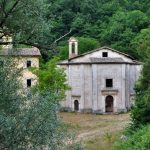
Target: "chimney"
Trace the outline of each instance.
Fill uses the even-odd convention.
[[[69,39],[69,58],[72,58],[78,55],[78,40],[76,38],[72,37]]]

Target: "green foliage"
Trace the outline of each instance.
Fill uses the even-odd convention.
[[[115,13],[110,19],[108,24],[104,24],[103,31],[101,35],[101,39],[102,43],[107,44],[108,44],[114,48],[122,50],[122,51],[131,55],[137,58],[138,56],[135,50],[133,52],[132,47],[130,44],[132,40],[142,28],[148,25],[149,21],[147,16],[142,12],[138,10],[133,10],[135,11],[124,12],[120,11]]]
[[[81,0],[83,1],[77,0],[50,0],[39,0],[35,2],[34,0],[25,0],[27,1],[19,0],[9,0],[7,1],[1,0],[0,5],[1,9],[0,20],[0,26],[1,34],[12,35],[14,42],[17,43],[31,45],[39,47],[44,58],[47,62],[54,55],[58,52],[56,47],[58,43],[53,42],[58,39],[67,33],[71,30],[71,33],[67,36],[86,37],[90,37],[96,39],[102,46],[106,45],[116,49],[120,50],[133,56],[139,59],[140,57],[139,51],[137,52],[135,48],[132,44],[133,39],[138,35],[142,29],[147,29],[150,24],[150,5],[148,0],[145,1],[137,0],[136,1],[130,0]],[[67,58],[68,47],[61,47],[60,57],[63,59]],[[16,2],[17,2],[14,8],[10,13],[10,15],[6,15]],[[60,38],[64,41],[66,39]],[[2,40],[0,37],[0,41]]]
[[[19,79],[22,71],[18,68],[15,67],[16,65],[13,60],[9,58],[5,59],[0,58],[0,74],[1,72],[0,81],[0,139],[0,149],[8,149],[15,150],[19,149],[24,150],[30,149],[31,150],[43,149],[54,150],[80,150],[80,145],[74,141],[74,136],[68,132],[65,126],[61,122],[57,114],[58,110],[58,100],[57,102],[58,97],[56,93],[49,93],[49,91],[42,91],[37,87],[33,94],[30,89],[28,90],[23,88]]]
[[[42,64],[40,68],[38,69],[33,69],[33,73],[35,73],[38,77],[39,81],[39,85],[38,85],[40,90],[43,91],[49,91],[51,93],[56,93],[59,100],[61,100],[63,99],[65,95],[65,91],[70,89],[69,88],[69,87],[67,83],[65,71],[64,69],[57,67],[57,62],[58,64],[59,58],[57,57],[55,57],[45,64]]]
[[[131,112],[131,116],[133,121],[133,126],[135,127],[139,127],[142,123],[142,125],[150,123],[150,115],[149,117],[150,111],[150,69],[149,71],[150,65],[150,59],[147,59],[147,60],[144,65],[141,79],[139,81],[136,86],[135,91],[136,89],[136,93],[135,106],[133,108]]]
[[[97,48],[100,47],[100,44],[96,39],[92,38],[81,37],[77,37],[77,38],[79,45],[78,51],[80,51],[77,53],[81,54]],[[59,45],[61,59],[67,59],[68,57],[68,44],[66,43],[60,43],[60,47]]]
[[[150,125],[143,127],[136,132],[133,133],[135,134],[128,136],[127,136],[125,140],[121,140],[116,143],[113,149],[114,150],[149,150],[150,148]]]
[[[139,127],[140,125],[149,124],[150,122],[150,114],[149,116],[150,112],[150,87],[149,89],[143,92],[144,93],[137,94],[135,107],[134,108],[132,111],[132,115],[131,113],[132,119],[134,124],[132,125],[135,127]]]
[[[133,47],[135,51],[137,51],[138,54],[140,59],[143,61],[143,59],[147,59],[149,57],[150,53],[150,28],[145,28],[147,29],[142,29],[138,35],[132,40],[132,47]]]
[[[46,18],[46,16],[49,4],[44,0],[37,0],[36,2],[33,0],[25,0],[27,1],[19,0],[7,0],[7,2],[3,0],[1,0],[0,3],[1,10],[0,19],[0,26],[1,34],[4,35],[10,35],[12,36],[15,43],[23,43],[21,44],[27,43],[29,44],[34,43],[46,44],[46,42],[47,42],[45,37],[47,36],[50,30],[49,22]],[[1,37],[0,39],[1,41]]]
[[[57,21],[57,28],[54,27],[52,30],[57,31],[57,36],[63,33],[67,33],[72,28],[72,32],[70,36],[83,37],[89,37],[97,39],[102,45],[106,45],[119,50],[123,52],[127,53],[139,59],[140,57],[139,53],[132,46],[132,40],[139,34],[142,29],[147,29],[150,24],[150,20],[149,16],[150,12],[149,9],[150,5],[147,1],[143,1],[137,0],[136,1],[130,0],[107,0],[103,1],[95,0],[96,1],[90,0],[81,0],[83,1],[75,0],[76,1],[68,0],[56,0],[50,7],[51,17],[55,23]],[[65,46],[59,56],[64,59],[67,53],[68,48]]]
[[[149,35],[150,31],[148,27],[147,29],[140,30],[142,31],[135,37],[132,42],[135,49],[137,49],[137,51],[142,61],[143,59],[144,61],[143,65],[142,74],[140,79],[137,83],[135,88],[136,92],[135,105],[132,110],[131,113],[131,115],[133,123],[133,127],[138,127],[141,125],[149,124],[150,122],[150,115],[149,117],[150,111],[150,36]]]

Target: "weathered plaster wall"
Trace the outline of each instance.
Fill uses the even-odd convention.
[[[79,108],[81,113],[83,111],[88,112],[101,113],[105,113],[105,101],[107,96],[109,95],[113,96],[114,102],[114,112],[117,112],[126,111],[130,108],[131,104],[131,98],[133,97],[134,91],[134,85],[140,74],[141,66],[139,65],[122,63],[122,64],[117,63],[115,64],[108,63],[102,64],[83,64],[78,62],[89,62],[90,62],[90,58],[93,57],[101,58],[102,56],[102,52],[108,52],[108,57],[115,58],[121,58],[126,62],[133,62],[133,60],[127,57],[116,52],[105,49],[103,50],[97,51],[78,58],[73,59],[71,62],[77,62],[80,64],[76,65],[78,64],[60,65],[60,67],[66,68],[67,79],[69,84],[71,88],[71,90],[66,92],[66,101],[61,102],[62,106],[63,107],[70,108],[70,110],[74,111],[74,100],[78,100],[79,102]],[[111,88],[106,88],[106,79],[113,79],[113,87]]]
[[[81,57],[71,60],[73,62],[89,62],[91,57],[92,59],[93,57],[96,58],[102,58],[102,53],[104,52],[108,52],[108,57],[113,58],[121,58],[125,61],[128,62],[132,62],[132,59],[129,58],[116,52],[110,50],[104,49],[102,49],[102,50],[94,52],[90,54],[85,55]]]
[[[26,80],[28,79],[32,79],[32,85],[35,85],[37,82],[37,76],[34,74],[27,68],[26,63],[29,59],[31,62],[31,67],[39,68],[39,58],[37,57],[16,57],[15,60],[18,68],[23,68],[23,72],[22,77],[21,79],[24,87],[26,88]]]

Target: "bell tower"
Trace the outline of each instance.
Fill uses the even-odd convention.
[[[72,37],[69,39],[69,58],[72,58],[78,55],[78,40],[76,38]]]

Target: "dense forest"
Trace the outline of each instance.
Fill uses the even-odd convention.
[[[79,53],[85,52],[104,45],[109,46],[113,48],[129,54],[133,56],[138,59],[140,58],[143,53],[143,47],[139,48],[139,42],[143,42],[141,41],[146,38],[145,35],[149,36],[148,35],[150,31],[149,27],[150,23],[150,4],[148,0],[110,0],[85,0],[81,1],[77,0],[72,1],[70,0],[57,0],[53,2],[50,8],[50,14],[49,16],[52,21],[53,26],[52,30],[56,38],[72,30],[69,36],[74,36],[79,37],[79,44],[83,45],[79,47]],[[62,40],[66,41],[59,43],[60,47],[59,48],[62,59],[67,58],[67,38]]]
[[[1,0],[0,3],[1,14],[0,15],[0,28],[2,36],[0,38],[1,39],[4,35],[11,35],[13,38],[13,45],[28,45],[35,46],[41,49],[42,54],[44,59],[47,61],[54,55],[59,54],[62,60],[63,59],[67,58],[67,41],[71,35],[79,38],[79,53],[82,53],[104,45],[121,51],[127,53],[131,55],[137,59],[141,59],[144,53],[145,45],[148,44],[147,40],[149,39],[150,27],[150,5],[149,0],[81,0],[37,0],[36,3],[32,0],[27,0],[26,2],[15,0]],[[4,44],[0,39],[0,44]]]

